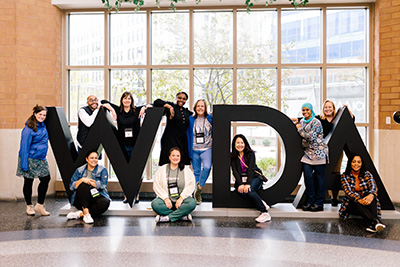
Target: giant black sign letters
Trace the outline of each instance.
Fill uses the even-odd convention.
[[[229,155],[231,138],[230,127],[231,121],[251,121],[265,123],[275,129],[280,136],[284,146],[285,154],[283,166],[278,174],[278,180],[266,190],[259,193],[271,206],[289,197],[297,185],[301,176],[301,166],[300,159],[303,154],[301,146],[301,139],[294,125],[286,115],[275,109],[263,106],[247,105],[214,105],[213,136],[213,207],[250,207],[250,204],[231,191],[230,180],[230,160]],[[93,149],[97,149],[102,144],[105,149],[124,192],[131,206],[140,188],[143,172],[154,143],[154,139],[163,114],[163,108],[152,108],[147,110],[147,114],[137,140],[131,159],[128,163],[125,156],[118,142],[115,134],[116,128],[110,120],[103,109],[100,110],[83,145],[82,152],[78,155],[62,107],[48,107],[46,124],[53,152],[68,195],[70,198],[69,182],[76,168],[85,163],[84,154]],[[382,209],[395,209],[357,130],[347,110],[339,110],[332,133],[327,137],[330,157],[330,163],[326,168],[327,186],[328,190],[338,178],[332,171],[344,150],[347,155],[357,152],[363,157],[367,168],[373,174],[378,186]],[[301,199],[304,190],[300,190],[296,199]],[[299,200],[294,205],[299,206]]]

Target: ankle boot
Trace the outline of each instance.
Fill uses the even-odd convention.
[[[44,204],[41,204],[37,203],[34,208],[34,212],[35,211],[39,213],[43,216],[48,216],[51,214],[45,210]]]
[[[30,216],[34,216],[35,215],[35,211],[34,210],[33,205],[27,205],[26,208],[26,214]]]

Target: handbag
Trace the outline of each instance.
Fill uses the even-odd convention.
[[[268,178],[264,175],[262,174],[263,173],[254,169],[253,171],[262,178],[263,182],[268,182]],[[248,167],[244,161],[238,156],[239,159],[243,164],[247,169]]]

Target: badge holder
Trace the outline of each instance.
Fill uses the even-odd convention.
[[[91,194],[93,198],[94,198],[100,195],[100,194],[96,188],[91,188],[93,189],[90,189]]]
[[[205,140],[204,133],[196,133],[196,144],[204,144],[205,142]]]
[[[133,128],[125,128],[125,138],[129,138],[133,137]]]

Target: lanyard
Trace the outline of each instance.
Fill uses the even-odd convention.
[[[168,170],[168,175],[167,180],[169,185],[170,183],[170,178],[169,180],[170,176],[170,173],[171,169],[169,165]],[[180,179],[179,178],[179,165],[177,168],[176,180]]]
[[[203,124],[202,129],[203,127],[203,131],[202,131],[204,134],[205,125],[206,117],[204,117]],[[195,134],[196,135],[197,134],[197,130],[196,123],[195,124],[195,128],[194,126]]]

